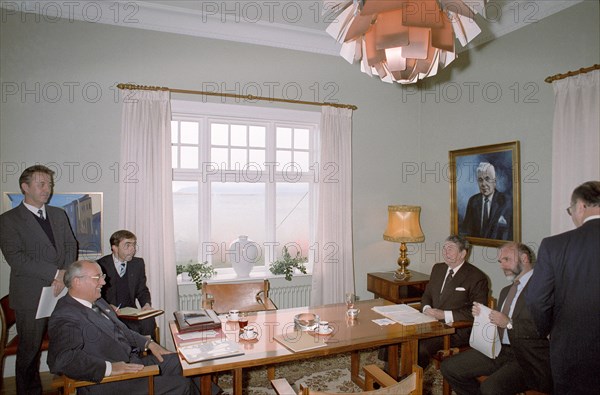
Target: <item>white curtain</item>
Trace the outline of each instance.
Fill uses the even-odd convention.
[[[319,181],[317,197],[316,242],[318,247],[315,251],[312,284],[311,305],[317,305],[344,302],[346,292],[354,292],[354,276],[352,230],[352,162],[351,158],[352,148],[352,110],[324,106],[322,109],[319,148]]]
[[[600,70],[596,70],[585,74],[581,74],[561,80],[554,81],[553,85],[555,97],[555,104],[553,130],[552,170],[551,231],[553,235],[575,228],[565,209],[570,205],[570,199],[573,189],[582,183],[591,180],[600,180]]]
[[[178,308],[178,300],[175,264],[171,159],[171,118],[170,93],[166,91],[126,91],[122,92],[124,98],[122,120],[119,209],[119,228],[130,230],[137,236],[138,248],[137,255],[145,260],[148,285],[152,298],[153,307],[165,310],[165,314],[157,318],[161,333],[161,342],[173,349],[172,340],[167,327],[169,319]]]

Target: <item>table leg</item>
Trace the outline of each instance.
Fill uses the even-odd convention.
[[[199,379],[200,381],[200,393],[203,394],[211,394],[212,392],[212,385],[213,381],[212,376],[211,374],[204,374],[206,375],[201,375]]]
[[[401,377],[403,377],[412,373],[412,365],[417,363],[418,357],[418,340],[414,339],[402,343],[401,354],[401,369],[400,373]]]
[[[242,368],[237,368],[232,370],[233,380],[233,394],[236,395],[242,395]]]
[[[359,376],[360,362],[360,355],[359,351],[351,351],[351,380],[360,387],[364,389],[364,380]]]
[[[399,348],[398,344],[388,345],[388,372],[391,377],[397,380],[399,372],[399,364],[398,366],[399,358],[399,353],[398,355]]]
[[[275,379],[275,366],[268,366],[267,369],[267,377],[269,381],[271,381]]]

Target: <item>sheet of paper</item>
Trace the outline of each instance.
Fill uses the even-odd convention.
[[[373,310],[386,317],[403,325],[412,325],[432,322],[436,322],[435,318],[428,316],[405,304],[395,304],[397,305],[377,306],[373,307]]]
[[[54,290],[53,286],[43,287],[36,315],[36,319],[48,317],[52,314],[58,300],[67,293],[67,288],[64,288],[58,296],[54,297]]]
[[[490,308],[484,305],[480,305],[480,314],[474,317],[474,321],[470,339],[470,346],[492,359],[496,358],[499,354],[502,346],[498,335],[497,326],[491,323],[489,317],[491,310]]]
[[[188,363],[194,363],[202,361],[222,358],[240,355],[244,355],[244,352],[240,350],[237,343],[232,340],[225,339],[221,340],[217,340],[202,342],[190,345],[183,346],[178,349],[181,355],[185,358]]]

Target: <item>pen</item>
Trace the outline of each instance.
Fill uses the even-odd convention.
[[[119,304],[116,309],[118,312],[119,308],[120,310],[121,304]]]

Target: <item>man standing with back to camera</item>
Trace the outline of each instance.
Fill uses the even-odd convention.
[[[53,170],[41,165],[34,165],[24,170],[19,179],[20,189],[24,196],[23,203],[0,216],[0,247],[5,258],[11,269],[9,291],[10,307],[15,310],[17,331],[19,335],[19,342],[16,359],[16,385],[18,394],[42,394],[42,387],[39,372],[42,339],[47,327],[48,318],[35,319],[43,286],[52,286],[56,296],[64,289],[63,275],[68,265],[76,259],[77,251],[77,243],[71,229],[66,213],[62,209],[46,205],[53,191]]]
[[[572,193],[571,205],[566,209],[577,229],[543,239],[538,252],[538,263],[529,284],[526,300],[540,335],[550,337],[550,358],[555,394],[560,395],[572,394],[576,395],[597,394],[600,387],[600,196],[600,181],[589,181],[577,187]]]

